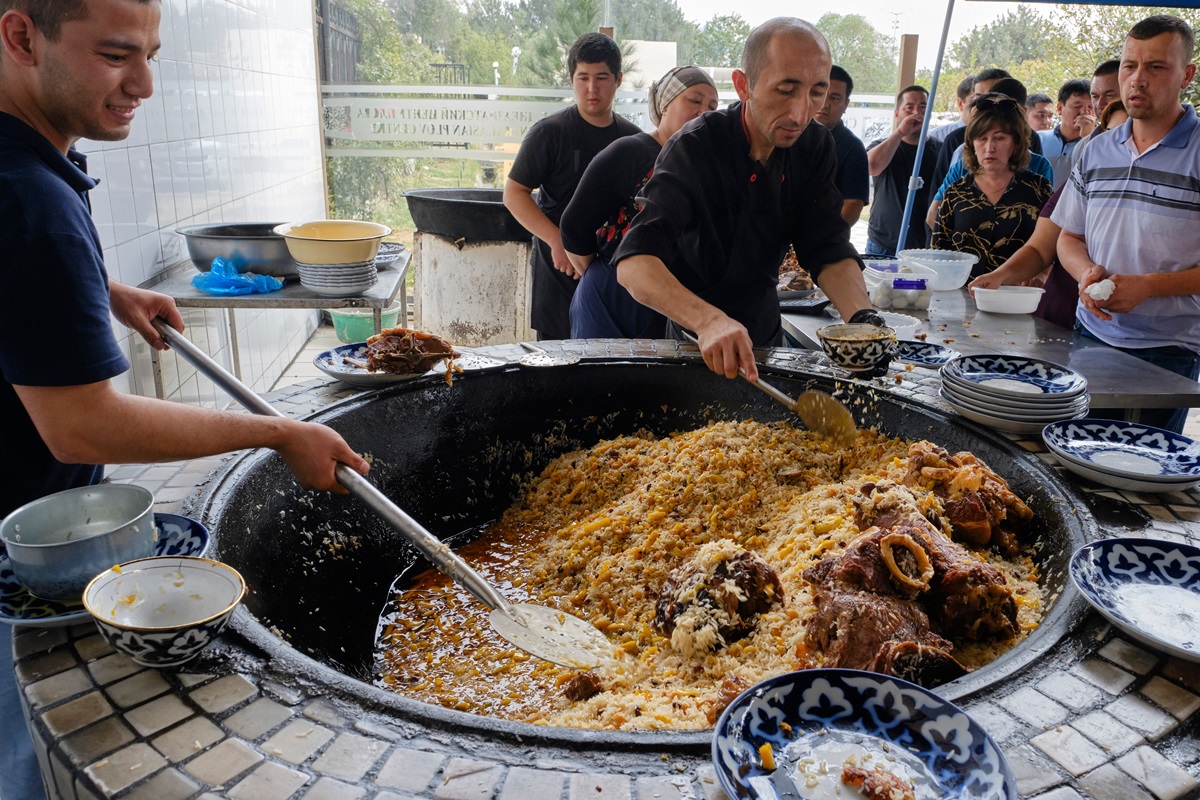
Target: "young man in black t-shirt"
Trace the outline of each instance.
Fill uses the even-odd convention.
[[[525,136],[504,189],[504,204],[518,221],[534,236],[532,254],[532,301],[531,324],[540,339],[570,339],[569,308],[579,274],[569,261],[560,239],[559,221],[587,166],[596,155],[616,139],[640,132],[637,126],[612,112],[613,102],[622,77],[620,50],[613,40],[599,33],[587,33],[577,39],[568,53],[568,68],[577,104],[536,122]],[[531,194],[535,188],[539,191],[536,201]]]

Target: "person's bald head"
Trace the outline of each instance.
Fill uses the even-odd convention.
[[[778,37],[794,38],[820,50],[832,65],[832,58],[828,44],[824,37],[810,22],[794,17],[776,17],[763,23],[752,30],[744,46],[739,69],[746,75],[749,86],[753,87],[762,71],[770,62],[772,56],[771,44]]]

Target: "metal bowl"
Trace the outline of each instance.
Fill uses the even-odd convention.
[[[156,535],[153,514],[153,495],[148,489],[130,484],[100,484],[58,492],[28,503],[9,514],[0,525],[0,540],[6,546],[14,576],[33,595],[47,600],[78,601],[85,587],[93,577],[116,564],[153,555]]]
[[[299,276],[297,265],[292,257],[282,236],[272,230],[281,223],[234,223],[230,224],[195,225],[177,228],[176,232],[184,237],[190,259],[199,271],[208,271],[214,258],[222,257],[233,261],[239,272],[251,272],[282,278]]]

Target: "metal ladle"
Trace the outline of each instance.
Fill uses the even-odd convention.
[[[857,437],[857,429],[852,413],[843,403],[828,393],[813,389],[807,390],[794,399],[761,378],[756,381],[750,381],[744,368],[739,366],[739,375],[755,387],[799,415],[807,428],[842,446],[850,446]],[[684,330],[683,335],[693,344],[699,347],[699,342],[693,334]]]
[[[490,608],[490,622],[498,634],[517,647],[552,663],[575,668],[590,668],[611,655],[612,646],[601,632],[590,624],[564,612],[538,605],[510,603],[463,559],[394,503],[368,480],[344,464],[338,464],[335,473],[337,481],[410,542],[440,570]],[[249,411],[266,416],[284,416],[213,360],[190,341],[159,318],[152,323],[162,337],[185,360],[209,378]]]

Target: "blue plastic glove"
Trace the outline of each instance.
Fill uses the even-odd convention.
[[[214,259],[210,271],[192,277],[192,285],[204,292],[219,295],[233,296],[254,293],[265,293],[278,290],[284,285],[282,281],[274,277],[252,273],[239,273],[235,264],[230,260],[219,257]]]

